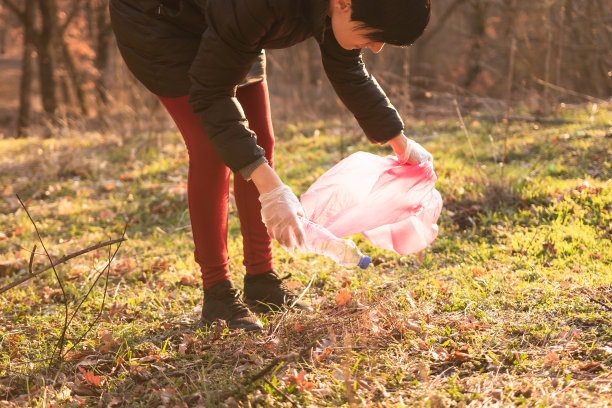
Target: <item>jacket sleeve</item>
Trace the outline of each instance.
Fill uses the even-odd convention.
[[[225,164],[234,172],[246,169],[244,175],[248,179],[256,162],[265,163],[264,150],[256,144],[256,134],[249,129],[244,113],[236,97],[236,88],[246,77],[253,63],[261,54],[260,41],[267,30],[266,19],[262,20],[260,16],[243,6],[240,10],[234,9],[234,1],[226,0],[207,0],[206,9],[208,27],[202,36],[200,45],[196,56],[189,71],[191,81],[190,102],[195,112],[199,117],[217,153]]]
[[[354,115],[365,134],[372,143],[385,143],[401,133],[404,127],[403,123],[398,113],[373,76],[368,73],[361,56],[361,50],[345,50],[338,43],[333,34],[332,30],[328,29],[320,46],[323,67],[335,91],[344,104]]]

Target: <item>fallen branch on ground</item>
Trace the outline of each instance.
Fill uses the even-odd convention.
[[[31,273],[29,275],[19,279],[5,286],[0,289],[0,294],[1,294],[43,273],[51,269],[72,259],[84,254],[98,249],[116,244],[123,242],[127,240],[127,238],[123,237],[121,238],[115,239],[100,243],[67,255],[55,261],[50,265],[39,270]]]
[[[122,242],[126,240],[125,235],[129,223],[126,224],[121,238],[96,245],[63,257],[59,261],[54,261],[46,248],[43,240],[36,223],[30,214],[28,208],[18,195],[17,198],[27,215],[34,228],[39,241],[49,261],[49,266],[37,272],[32,272],[33,259],[35,254],[36,246],[33,248],[29,263],[28,269],[29,275],[14,282],[0,289],[0,294],[50,269],[52,269],[63,295],[63,303],[65,311],[64,322],[59,339],[52,353],[51,361],[56,354],[61,358],[65,357],[64,348],[66,334],[71,323],[85,301],[102,275],[106,272],[106,280],[104,290],[104,294],[101,307],[97,316],[87,329],[72,346],[69,351],[75,347],[89,332],[101,316],[106,297],[108,282],[108,278],[111,268],[111,264],[121,246]],[[105,246],[109,248],[109,258],[107,264],[100,272],[70,318],[69,317],[69,309],[67,296],[61,279],[55,267],[63,263],[80,255]],[[115,243],[119,244],[111,256],[110,245]]]

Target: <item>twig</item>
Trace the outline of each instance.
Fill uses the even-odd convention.
[[[109,258],[108,262],[105,267],[94,281],[88,291],[83,297],[81,301],[73,313],[70,319],[69,324],[70,324],[76,315],[80,308],[91,292],[95,286],[97,282],[106,269],[107,272],[105,281],[105,285],[103,297],[101,306],[97,316],[87,329],[73,344],[62,356],[63,357],[69,352],[77,346],[82,340],[91,330],[101,317],[104,306],[107,293],[108,283],[108,279],[110,272],[111,268],[111,264],[121,246],[121,241],[111,256],[110,247],[109,248]],[[129,222],[124,227],[123,236],[124,238]]]
[[[91,330],[100,318],[104,307],[108,286],[108,279],[111,269],[112,262],[121,246],[122,242],[126,240],[125,235],[129,222],[126,223],[121,238],[96,245],[63,257],[58,261],[54,262],[47,250],[37,227],[27,208],[19,196],[17,197],[34,227],[39,240],[50,262],[50,266],[35,273],[32,272],[32,266],[36,248],[36,244],[33,249],[29,264],[29,276],[12,283],[0,290],[0,294],[37,275],[41,274],[49,269],[53,269],[56,278],[64,296],[64,303],[65,313],[64,324],[58,341],[49,360],[52,361],[57,352],[58,357],[62,358],[76,346]],[[55,268],[55,266],[65,262],[70,259],[93,250],[104,246],[108,246],[108,262],[95,279],[88,291],[83,297],[73,313],[68,320],[69,309],[68,306],[68,301],[63,284]],[[64,344],[67,331],[71,323],[76,316],[85,301],[106,270],[106,276],[103,299],[97,316],[87,329],[71,347],[64,353]],[[110,246],[118,242],[118,246],[112,254]]]
[[[587,293],[587,297],[593,302],[598,304],[608,311],[612,312],[612,302],[609,301],[606,296],[601,295],[606,299],[607,303],[605,303],[598,298],[595,297],[589,293]]]
[[[127,240],[127,238],[123,237],[121,238],[112,240],[100,243],[62,257],[50,265],[44,268],[32,273],[25,277],[19,279],[4,287],[0,289],[0,294],[1,294],[47,271],[55,266],[59,265],[68,261],[74,258],[97,249],[115,244],[120,243]]]
[[[250,377],[249,382],[251,383],[255,382],[263,377],[270,371],[275,367],[279,365],[282,361],[283,363],[297,360],[304,357],[306,353],[310,352],[311,349],[318,343],[318,339],[317,339],[304,348],[298,353],[293,352],[286,355],[275,358],[274,360],[256,374]]]
[[[45,246],[37,226],[24,203],[18,195],[16,195],[18,200],[26,213],[32,224],[34,228],[38,238],[47,257],[50,263],[63,295],[65,314],[64,321],[64,325],[62,329],[60,337],[52,354],[55,355],[55,352],[59,347],[60,351],[60,355],[63,348],[65,339],[65,335],[67,330],[68,314],[69,311],[68,306],[68,301],[66,293],[63,284],[55,267],[53,264],[53,260],[50,255]]]
[[[32,274],[33,262],[37,246],[35,244],[31,252],[29,263],[28,271],[31,276]]]
[[[569,332],[567,336],[567,339],[564,346],[563,345],[563,349],[566,349],[567,346],[572,339],[573,337],[573,335],[576,329],[576,327],[577,326],[573,325]]]
[[[297,407],[298,405],[296,401],[295,401],[289,396],[277,387],[270,382],[270,381],[265,378],[262,380],[267,384],[279,394],[287,401],[291,403],[293,407]]]
[[[278,366],[279,364],[297,360],[299,358],[300,354],[294,352],[283,356],[275,358],[274,360],[250,378],[249,383],[253,383],[260,379],[266,375],[274,368]]]
[[[585,99],[591,102],[600,104],[604,104],[608,102],[606,100],[594,97],[565,88],[551,83],[536,77],[533,79],[539,84],[559,92]]]

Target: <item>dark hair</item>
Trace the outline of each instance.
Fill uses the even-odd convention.
[[[352,0],[352,8],[351,19],[361,23],[358,28],[370,28],[378,30],[366,36],[372,41],[385,43],[400,46],[409,46],[421,36],[430,19],[431,11],[431,5],[430,0]]]

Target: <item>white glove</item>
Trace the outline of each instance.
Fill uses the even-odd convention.
[[[419,144],[412,139],[406,138],[407,141],[406,146],[403,152],[396,152],[398,159],[401,164],[417,164],[428,161],[433,161],[433,158],[431,154]]]
[[[290,251],[294,251],[294,248],[303,246],[304,242],[304,231],[301,223],[298,218],[298,214],[303,215],[304,211],[300,203],[297,198],[288,186],[283,184],[271,191],[260,195],[259,198],[262,207],[261,210],[262,219],[270,236],[275,239],[284,247]]]

